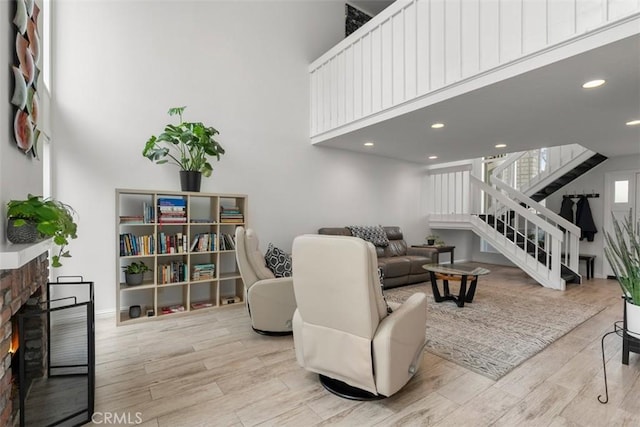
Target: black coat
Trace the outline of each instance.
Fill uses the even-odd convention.
[[[587,241],[592,242],[594,239],[594,234],[597,233],[597,229],[593,220],[588,200],[586,197],[581,197],[577,204],[576,213],[576,225],[580,227],[581,231],[581,235],[580,240],[587,239]]]
[[[560,216],[573,224],[574,222],[574,218],[573,207],[574,203],[570,198],[566,197],[567,198],[563,198],[560,211],[559,214]]]

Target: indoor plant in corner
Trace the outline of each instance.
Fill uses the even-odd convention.
[[[26,200],[10,200],[7,205],[7,239],[13,243],[33,243],[41,239],[52,237],[55,244],[59,246],[59,252],[52,256],[52,267],[61,267],[60,258],[65,257],[71,257],[70,253],[65,249],[71,239],[77,238],[77,225],[74,218],[76,213],[72,207],[67,204],[51,198],[46,198],[29,194]]]
[[[630,210],[628,215],[621,223],[613,216],[613,237],[609,232],[605,233],[606,246],[604,249],[605,255],[623,291],[625,302],[625,308],[628,333],[640,339],[640,223],[633,224],[632,211]]]
[[[122,267],[125,273],[125,281],[127,285],[132,286],[138,285],[142,284],[145,272],[150,271],[150,269],[143,261],[137,262],[133,261],[131,264]]]
[[[146,143],[142,153],[146,157],[157,164],[170,163],[176,164],[180,169],[181,187],[183,191],[200,191],[201,176],[209,177],[214,169],[208,159],[215,156],[219,160],[221,155],[225,153],[223,147],[215,140],[215,136],[219,133],[215,128],[206,126],[200,122],[183,122],[183,113],[186,106],[170,108],[168,112],[170,116],[179,115],[179,121],[177,125],[167,124],[163,132],[158,136],[153,135]]]

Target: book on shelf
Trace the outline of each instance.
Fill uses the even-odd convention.
[[[181,304],[175,304],[177,305],[173,305],[161,307],[161,312],[164,314],[168,314],[180,312],[184,312],[185,310],[184,306]]]
[[[216,241],[216,233],[196,233],[193,238],[190,248],[190,252],[204,252],[215,251],[217,250]]]
[[[142,216],[131,215],[131,216],[126,215],[122,215],[118,217],[121,224],[129,224],[144,223],[144,217]]]
[[[226,233],[221,233],[219,241],[219,247],[221,251],[230,250],[235,250],[235,242],[234,238],[236,238],[230,234]]]
[[[161,206],[179,206],[186,207],[186,199],[185,199],[181,197],[159,197],[158,200],[158,205]]]
[[[124,233],[120,235],[120,256],[150,255],[155,254],[155,239],[153,235],[149,235],[137,236],[132,233]]]
[[[158,284],[165,284],[182,282],[186,281],[187,277],[187,264],[181,261],[172,261],[172,262],[158,265]]]
[[[216,220],[211,218],[192,218],[191,217],[190,222],[196,224],[200,223],[205,224],[211,223],[215,224],[216,222]]]
[[[143,222],[146,223],[151,223],[155,222],[154,212],[154,208],[152,204],[145,202],[143,202]]]
[[[198,309],[212,307],[213,305],[213,303],[207,302],[194,302],[192,303],[191,304],[191,308],[194,309]]]

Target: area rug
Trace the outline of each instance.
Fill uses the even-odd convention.
[[[491,275],[480,278],[473,303],[468,303],[459,309],[453,301],[435,303],[430,282],[385,290],[387,301],[401,303],[417,292],[424,292],[427,296],[426,350],[432,353],[494,380],[498,379],[604,308],[579,303],[555,296],[537,295],[533,292],[523,294],[518,286],[508,287],[483,286],[482,280],[491,282]]]

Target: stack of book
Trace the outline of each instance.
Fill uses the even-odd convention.
[[[176,224],[187,223],[186,200],[181,198],[158,198],[158,223]]]
[[[215,264],[211,263],[207,263],[203,264],[195,264],[193,267],[192,280],[207,280],[215,278]]]
[[[244,223],[244,216],[241,212],[238,206],[232,206],[228,207],[220,207],[220,223]]]

